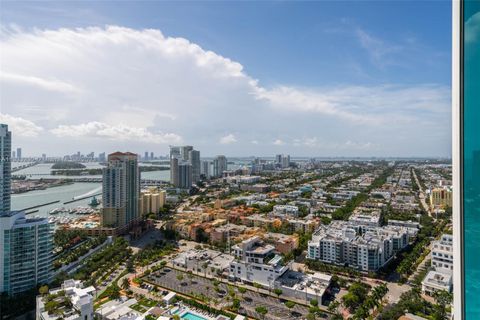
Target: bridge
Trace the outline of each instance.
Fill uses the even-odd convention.
[[[80,177],[64,178],[62,177],[57,179],[62,179],[74,182],[89,183],[102,183],[102,177]],[[166,182],[168,181],[149,179],[141,179],[141,185],[142,187],[147,186],[155,186],[159,187],[166,186],[170,183]],[[37,176],[47,176],[44,174],[27,174],[26,177]],[[54,176],[50,176],[46,179],[51,180],[55,180]],[[21,177],[24,175],[12,175],[12,177]]]
[[[27,168],[32,167],[40,163],[38,162],[32,162],[34,163],[29,163],[19,166],[12,168],[11,173],[19,171]]]

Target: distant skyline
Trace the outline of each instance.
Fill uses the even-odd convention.
[[[272,156],[281,152],[296,156],[427,157],[451,157],[450,83],[451,79],[451,1],[423,2],[216,2],[8,2],[2,1],[0,13],[0,122],[8,124],[13,134],[12,151],[21,146],[25,156],[46,154],[56,156],[77,152],[128,150],[141,154],[152,151],[157,155],[167,155],[169,144],[191,144],[205,156],[224,154],[228,156]]]

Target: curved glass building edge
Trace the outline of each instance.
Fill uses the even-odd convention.
[[[480,319],[480,0],[466,0],[464,1],[453,1],[453,50],[452,59],[453,63],[452,84],[453,124],[453,144],[454,186],[457,194],[454,200],[454,230],[456,242],[455,263],[454,307],[455,319],[474,320]]]

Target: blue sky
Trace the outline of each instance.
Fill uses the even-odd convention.
[[[3,79],[2,114],[14,127],[28,126],[28,136],[18,135],[18,142],[33,153],[39,152],[37,139],[51,135],[64,141],[75,138],[77,146],[65,142],[65,153],[89,147],[97,151],[119,148],[138,148],[137,153],[147,149],[165,153],[170,142],[194,144],[207,155],[222,153],[229,155],[268,155],[280,152],[316,156],[340,155],[383,156],[450,156],[450,116],[449,111],[451,28],[451,6],[449,1],[425,2],[391,1],[315,2],[1,2],[2,43],[6,44],[5,62],[0,68],[6,75]],[[163,95],[155,96],[152,90],[143,94],[160,103],[156,106],[145,100],[137,101],[134,96],[115,101],[106,96],[101,108],[114,112],[123,101],[130,101],[122,110],[143,110],[157,120],[142,126],[142,119],[129,123],[128,111],[123,119],[106,112],[95,117],[78,119],[76,110],[49,121],[39,116],[39,110],[57,113],[64,103],[71,103],[71,108],[94,107],[95,102],[79,96],[65,98],[65,93],[47,98],[41,93],[15,100],[30,77],[51,81],[58,81],[87,90],[82,82],[96,75],[87,73],[84,69],[75,70],[43,57],[62,53],[51,42],[64,41],[62,47],[86,37],[114,37],[127,33],[133,37],[143,37],[132,32],[146,29],[158,29],[165,38],[182,38],[203,51],[228,60],[221,68],[232,69],[230,62],[241,65],[241,76],[247,82],[225,87],[236,75],[232,74],[219,82],[198,70],[198,61],[189,69],[173,67],[184,62],[169,60],[148,64],[149,52],[139,56],[137,40],[130,40],[129,48],[101,45],[96,50],[98,57],[136,48],[122,63],[122,68],[132,59],[142,59],[146,65],[136,65],[136,69],[149,70],[145,81],[165,81],[165,88],[173,83],[192,82],[190,92],[179,85],[168,88],[168,99]],[[139,137],[147,137],[146,142],[133,141],[123,138],[118,141],[111,136],[97,134],[98,130],[109,131],[117,123],[124,125],[124,133],[140,132]],[[117,90],[120,96],[131,84],[119,83],[102,91]],[[21,57],[14,51],[27,48],[44,54]],[[192,120],[179,111],[201,113],[193,129]],[[162,80],[152,76],[152,70],[159,70],[168,62],[168,71],[160,70]],[[211,105],[217,103],[228,109],[217,113]],[[126,29],[107,31],[105,26],[118,26]],[[76,78],[65,74],[66,70],[80,74]],[[169,97],[169,92],[181,90],[181,95]],[[84,31],[89,27],[100,27],[95,32]],[[229,113],[238,116],[236,122],[228,118]],[[50,62],[51,71],[41,68]],[[211,90],[224,93],[205,95]],[[44,30],[57,30],[54,36]],[[192,98],[182,103],[186,94]],[[22,67],[28,59],[29,68]],[[84,134],[66,133],[70,130]],[[42,141],[49,148],[48,141]]]

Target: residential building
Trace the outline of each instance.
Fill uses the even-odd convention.
[[[284,216],[286,215],[294,217],[298,217],[299,212],[299,208],[297,206],[289,205],[275,205],[273,208],[273,214],[279,216]]]
[[[441,290],[445,290],[449,292],[452,290],[453,282],[453,265],[454,261],[453,254],[453,236],[448,234],[443,234],[439,240],[432,242],[431,259],[431,265],[434,270],[430,270],[422,282],[422,292],[427,295],[433,296],[436,291]]]
[[[380,226],[380,221],[381,215],[380,211],[376,211],[368,212],[357,211],[349,217],[349,220],[352,224],[357,225],[361,225],[373,227],[377,227]]]
[[[20,160],[22,159],[22,148],[18,147],[17,150],[17,159]]]
[[[266,233],[263,237],[265,241],[274,245],[276,251],[283,254],[287,254],[298,248],[298,236],[296,235],[287,235],[279,233]]]
[[[172,185],[178,188],[189,189],[192,185],[200,180],[200,151],[193,150],[193,146],[170,146],[170,181]]]
[[[190,150],[189,153],[189,161],[192,167],[192,182],[194,183],[198,183],[196,182],[200,181],[201,167],[200,155],[200,151],[194,150]]]
[[[206,179],[210,179],[211,175],[211,162],[206,160],[205,160],[201,162],[201,175]]]
[[[290,269],[291,263],[285,265],[281,256],[274,253],[275,249],[273,245],[265,244],[257,235],[233,246],[232,251],[236,259],[230,263],[230,272],[229,277],[232,279],[236,279],[249,284],[257,283],[265,287],[273,288],[275,281]]]
[[[227,170],[227,158],[223,155],[218,155],[213,161],[213,176],[217,178],[223,176],[223,172]]]
[[[178,179],[179,179],[177,187],[184,189],[189,189],[192,185],[192,165],[187,162],[183,162],[178,165]]]
[[[102,226],[106,227],[123,228],[140,219],[139,209],[140,189],[140,174],[138,166],[138,158],[136,154],[128,152],[116,152],[108,155],[108,163],[107,167],[103,169],[103,185],[102,196],[103,200],[102,219]]]
[[[384,265],[393,257],[394,253],[400,251],[408,245],[409,241],[409,236],[407,228],[393,226],[379,227],[374,227],[363,225],[357,225],[350,222],[342,221],[334,221],[329,226],[322,225],[315,232],[308,244],[307,258],[340,265],[347,265],[365,271],[376,271]]]
[[[277,167],[284,168],[288,168],[290,165],[290,155],[277,154],[275,157],[275,164]]]
[[[452,274],[448,274],[440,272],[435,271],[431,270],[433,271],[429,271],[425,278],[422,282],[422,293],[429,296],[434,296],[435,292],[443,290],[450,292],[452,289],[453,280],[452,278]]]
[[[5,292],[10,295],[14,295],[28,290],[34,288],[39,284],[43,284],[47,283],[51,280],[52,270],[53,230],[53,225],[48,223],[47,218],[26,218],[25,213],[20,211],[0,212],[0,276],[0,293]]]
[[[431,189],[430,197],[430,201],[431,205],[435,208],[439,208],[452,207],[452,190],[448,188],[436,188],[432,190]]]
[[[84,289],[82,281],[70,279],[63,282],[60,288],[52,290],[51,289],[47,295],[38,296],[36,302],[36,320],[58,320],[62,319],[73,320],[94,320],[94,297],[95,289],[92,285]]]
[[[141,216],[145,216],[151,213],[159,213],[161,208],[163,208],[166,202],[166,190],[160,190],[154,187],[152,187],[147,190],[143,190],[141,193],[140,208],[140,212]]]
[[[0,213],[2,213],[10,211],[11,201],[11,157],[10,159],[11,151],[11,133],[8,129],[8,125],[4,124],[0,124],[0,190]]]
[[[443,234],[440,239],[433,242],[432,245],[431,261],[431,265],[436,271],[441,272],[452,274],[453,272],[453,236],[448,234]]]

